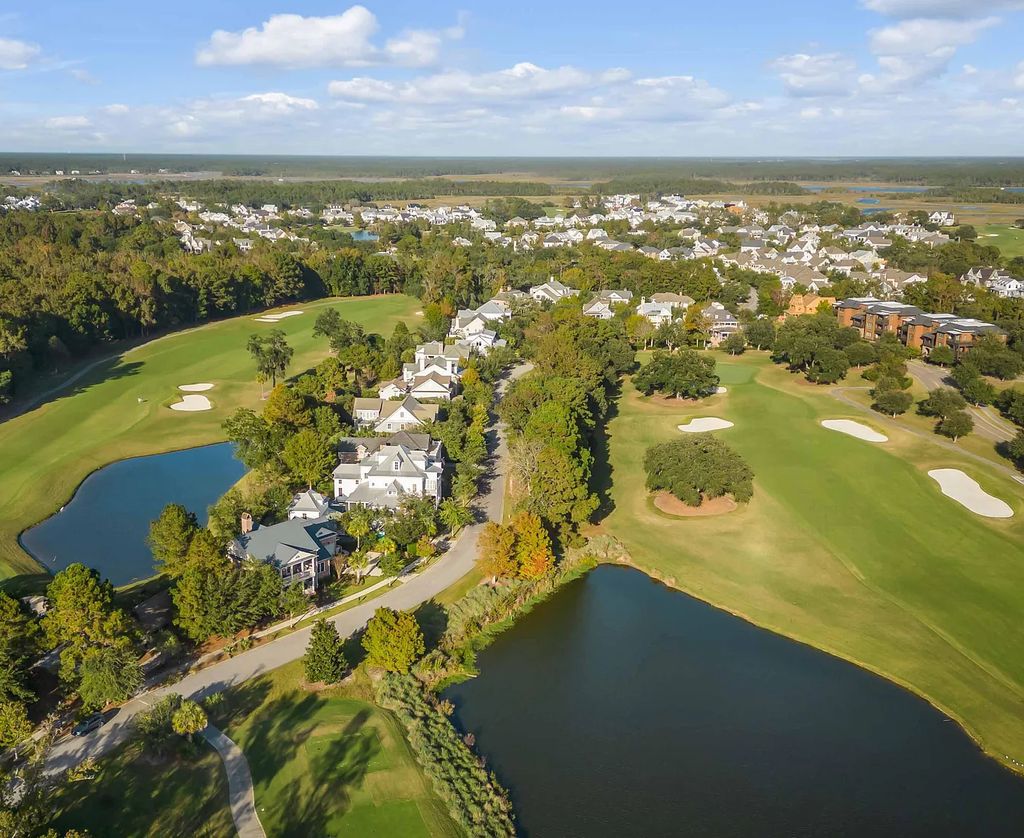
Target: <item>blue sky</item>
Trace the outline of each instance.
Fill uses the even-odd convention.
[[[1024,0],[789,0],[719,3],[661,2],[533,2],[473,4],[446,1],[351,4],[334,2],[130,3],[119,0],[8,0],[0,13],[0,150],[40,150],[439,155],[1014,155],[1024,153]]]

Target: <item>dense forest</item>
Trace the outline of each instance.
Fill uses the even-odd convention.
[[[444,176],[498,175],[508,173],[527,173],[538,177],[595,182],[620,178],[674,180],[693,178],[715,178],[730,181],[759,181],[884,182],[953,187],[995,187],[1024,185],[1024,162],[1019,158],[797,158],[757,159],[750,158],[580,157],[361,157],[240,155],[82,154],[20,153],[0,153],[0,171],[51,172],[55,170],[110,173],[156,173],[213,172],[235,177],[280,177],[391,178],[414,179]]]

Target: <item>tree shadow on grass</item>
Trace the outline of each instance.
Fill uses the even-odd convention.
[[[594,460],[591,473],[590,488],[598,497],[599,505],[592,517],[593,522],[599,522],[609,515],[616,507],[612,496],[613,470],[610,460],[610,439],[607,428],[609,423],[618,415],[621,387],[611,395],[608,410],[604,421],[598,425],[591,437],[591,450],[594,456]]]
[[[287,836],[316,836],[333,834],[332,822],[350,810],[352,791],[361,786],[371,761],[381,748],[375,729],[367,725],[372,714],[365,707],[348,721],[342,731],[317,736],[318,714],[328,702],[318,695],[292,692],[263,706],[251,719],[244,746],[256,788],[257,808],[268,823],[268,833]]]
[[[429,652],[436,648],[448,625],[448,612],[442,605],[431,599],[423,603],[413,612],[416,620],[424,636],[426,651]]]

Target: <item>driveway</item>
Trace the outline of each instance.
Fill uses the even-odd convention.
[[[996,443],[1012,440],[1016,435],[1016,427],[1002,418],[994,408],[969,405],[967,409],[974,421],[974,433]],[[910,374],[915,378],[929,391],[942,387],[955,387],[947,369],[927,364],[921,361],[912,360],[907,363]]]
[[[127,739],[130,734],[132,719],[166,694],[177,693],[187,697],[201,698],[239,684],[300,658],[304,653],[312,628],[310,626],[186,676],[175,683],[154,688],[124,704],[113,719],[94,733],[81,737],[69,737],[55,744],[48,759],[47,770],[53,772],[69,769],[88,757],[98,758]],[[508,457],[507,442],[502,428],[496,427],[489,432],[492,437],[492,462],[489,475],[477,503],[482,520],[464,529],[450,549],[437,561],[421,572],[404,578],[392,589],[371,601],[330,618],[343,638],[363,628],[376,609],[384,606],[399,610],[413,609],[449,588],[473,568],[477,553],[477,541],[485,521],[501,521]],[[513,369],[499,385],[498,398],[503,394],[508,382],[528,372],[532,365],[524,364]]]

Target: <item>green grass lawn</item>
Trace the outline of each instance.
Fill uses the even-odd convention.
[[[388,335],[401,318],[414,327],[420,302],[408,296],[390,295],[371,298],[333,299],[298,304],[289,308],[305,311],[304,315],[287,318],[277,324],[257,323],[252,314],[174,334],[129,351],[96,368],[64,392],[30,412],[0,424],[0,578],[39,572],[39,566],[17,545],[17,534],[53,513],[71,497],[76,487],[90,472],[116,460],[199,445],[222,440],[221,422],[238,406],[257,407],[261,390],[255,381],[253,363],[245,348],[249,335],[278,328],[284,331],[295,353],[288,373],[295,374],[318,362],[327,352],[326,341],[311,334],[317,312],[331,306],[368,329]],[[177,385],[210,382],[216,387],[206,394],[214,405],[211,411],[192,413],[171,411],[167,405],[177,400]]]
[[[978,243],[984,245],[993,245],[999,248],[1003,256],[1008,259],[1019,256],[1024,256],[1024,229],[1018,228],[1008,224],[991,224],[978,227]]]
[[[719,372],[729,392],[697,404],[641,397],[628,381],[609,429],[613,510],[601,527],[624,542],[638,566],[666,582],[757,623],[860,664],[916,691],[957,719],[992,755],[1024,759],[1024,487],[979,463],[904,432],[878,424],[891,441],[876,446],[818,426],[821,418],[848,418],[871,424],[873,419],[843,406],[822,390],[750,353],[736,360],[718,358]],[[720,517],[677,519],[655,510],[644,487],[643,454],[649,445],[677,437],[676,425],[689,416],[721,416],[736,424],[719,434],[745,456],[755,472],[755,497],[748,506]],[[1013,507],[1017,515],[1009,520],[981,519],[942,494],[926,472],[934,467],[959,467]]]
[[[301,662],[295,662],[226,692],[224,702],[214,713],[217,724],[245,751],[253,776],[257,809],[268,836],[348,835],[411,838],[418,836],[454,836],[460,834],[419,769],[393,716],[366,699],[371,690],[365,675],[357,672],[355,683],[312,692],[301,687]]]
[[[94,838],[109,836],[125,838],[168,836],[206,836],[218,838],[235,834],[228,802],[228,787],[222,761],[213,749],[200,742],[196,758],[155,761],[144,754],[137,743],[129,743],[100,763],[100,771],[94,779],[76,782],[60,792],[52,803],[57,814],[56,826],[60,834],[69,829],[87,831]]]

